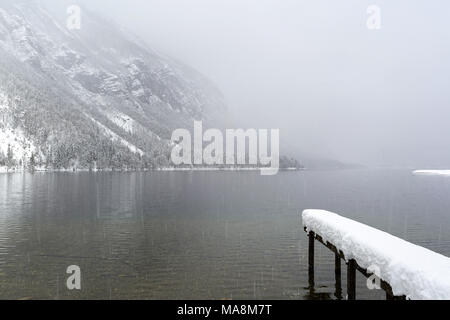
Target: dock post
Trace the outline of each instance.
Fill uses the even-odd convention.
[[[341,275],[341,258],[338,252],[336,252],[335,255],[335,279],[336,283],[335,284],[336,290],[335,295],[337,299],[342,299],[342,294]]]
[[[309,239],[309,243],[308,260],[308,268],[309,284],[311,288],[314,287],[314,249],[315,233],[310,231],[308,235]]]
[[[355,300],[356,298],[356,262],[354,259],[350,259],[347,264],[347,290],[348,300]]]

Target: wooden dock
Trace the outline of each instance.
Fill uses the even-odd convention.
[[[407,299],[422,300],[450,300],[450,258],[441,254],[402,239],[386,232],[326,210],[309,209],[302,212],[302,224],[308,236],[309,247],[308,260],[310,291],[311,296],[315,296],[314,287],[314,248],[316,240],[321,243],[333,252],[335,260],[336,295],[337,299],[342,299],[341,268],[341,259],[346,263],[347,275],[347,299],[356,300],[356,271],[369,278],[367,282],[368,290],[376,288],[383,289],[388,300],[403,300]]]
[[[314,288],[314,254],[315,240],[324,245],[334,253],[335,257],[335,273],[336,297],[340,298],[342,294],[341,273],[341,260],[345,260],[347,267],[347,300],[356,300],[356,271],[358,271],[368,278],[372,275],[368,270],[359,266],[356,260],[350,259],[347,261],[343,252],[338,250],[335,245],[327,241],[324,241],[320,235],[318,235],[314,232],[308,232],[306,228],[303,229],[307,232],[309,240],[308,253],[308,275],[310,288]],[[406,300],[406,296],[396,296],[393,294],[391,286],[386,282],[380,278],[380,287],[385,291],[387,300]]]

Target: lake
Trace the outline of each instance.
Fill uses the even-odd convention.
[[[275,176],[262,176],[257,172],[185,172],[27,173],[0,174],[0,298],[5,299],[307,299],[335,299],[334,274],[334,255],[316,241],[316,263],[315,288],[308,288],[307,261],[307,237],[302,228],[300,214],[306,208],[327,209],[378,228],[450,257],[450,177],[414,176],[407,170],[343,170],[339,171],[313,171],[281,172]],[[81,290],[68,290],[66,268],[75,264],[81,268]],[[367,289],[363,276],[358,274],[357,298],[371,299],[384,298],[384,292]]]

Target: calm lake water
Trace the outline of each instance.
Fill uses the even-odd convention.
[[[0,174],[0,298],[15,299],[240,299],[335,299],[334,270],[334,255],[320,244],[316,243],[316,286],[313,291],[308,289],[307,264],[307,237],[301,226],[300,212],[307,208],[327,209],[368,224],[450,257],[450,177],[414,176],[408,171],[386,170],[355,170],[345,171],[281,172],[275,176],[261,176],[256,172],[158,172],[136,173],[70,173]],[[82,277],[82,289],[70,291],[66,288],[66,268],[70,265],[80,265]],[[358,274],[357,298],[385,298],[381,291],[367,289],[363,276]]]

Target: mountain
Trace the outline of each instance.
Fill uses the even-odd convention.
[[[81,28],[72,30],[66,26],[67,8],[64,4],[48,6],[38,1],[30,1],[21,3],[0,1],[0,165],[19,166],[44,166],[50,168],[135,168],[164,166],[169,164],[170,140],[172,131],[177,128],[191,128],[194,119],[202,120],[208,124],[217,124],[226,112],[223,96],[208,79],[189,67],[149,48],[144,42],[112,22],[83,7]]]

